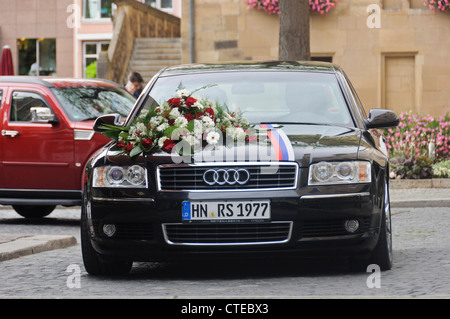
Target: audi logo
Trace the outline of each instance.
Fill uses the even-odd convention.
[[[209,169],[203,173],[203,179],[205,183],[211,186],[216,185],[232,185],[236,184],[243,185],[247,183],[250,179],[250,173],[245,169]]]

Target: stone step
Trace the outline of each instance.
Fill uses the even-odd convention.
[[[173,60],[180,61],[181,59],[181,54],[177,53],[142,53],[138,51],[137,51],[132,55],[132,60],[136,61],[147,60]]]
[[[133,59],[130,64],[134,67],[156,66],[160,65],[169,66],[181,64],[179,59],[171,60],[163,60],[155,59],[157,60],[149,59],[145,59],[141,60],[137,59]]]
[[[181,47],[181,38],[139,38],[135,40],[133,52],[128,68],[128,72],[135,71],[140,73],[146,83],[158,72],[165,67],[181,64],[181,56],[182,52]]]
[[[181,41],[167,41],[169,42],[163,41],[136,41],[135,44],[135,48],[138,49],[145,49],[158,48],[162,49],[169,48],[169,49],[173,48],[177,48],[181,49]],[[141,39],[137,39],[135,40],[139,40]]]

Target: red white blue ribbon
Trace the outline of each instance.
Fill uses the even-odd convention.
[[[291,143],[288,137],[285,132],[281,129],[276,127],[271,124],[261,124],[260,127],[267,130],[267,134],[269,138],[274,149],[275,155],[276,160],[281,161],[295,161],[294,151]]]

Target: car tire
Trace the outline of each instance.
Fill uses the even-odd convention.
[[[20,215],[23,217],[28,218],[42,218],[50,214],[57,207],[53,205],[12,205],[13,209]]]
[[[392,239],[392,233],[391,212],[390,207],[389,186],[387,182],[386,182],[384,190],[384,198],[382,210],[382,216],[381,221],[379,238],[376,246],[372,253],[371,259],[371,263],[376,264],[380,267],[381,270],[391,270],[393,262]]]
[[[98,254],[92,246],[88,228],[86,206],[88,202],[85,198],[85,195],[83,195],[83,202],[81,216],[81,244],[82,254],[84,266],[86,270],[90,275],[105,276],[125,275],[129,273],[132,267],[132,262],[118,261],[108,261],[102,260]]]
[[[389,186],[387,182],[386,182],[383,195],[382,214],[380,226],[380,230],[377,243],[373,251],[368,255],[356,256],[352,256],[349,261],[349,266],[350,270],[360,272],[367,271],[367,267],[371,264],[375,264],[379,266],[381,271],[390,270],[393,263],[392,240],[391,214],[390,207]]]

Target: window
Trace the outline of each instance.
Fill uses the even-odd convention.
[[[171,11],[173,8],[173,0],[143,0],[144,3],[158,9],[165,11]]]
[[[316,61],[327,62],[332,63],[332,56],[311,56],[311,61]]]
[[[110,0],[83,0],[83,18],[88,19],[106,19],[111,18],[112,14],[112,1]]]
[[[14,92],[11,105],[10,121],[15,122],[31,122],[32,118],[32,112],[34,108],[44,107],[45,108],[49,108],[49,107],[42,96],[36,93],[28,92]]]
[[[101,41],[97,42],[83,42],[83,72],[85,78],[97,78],[97,61],[101,52],[106,52],[109,47],[109,41]]]
[[[113,87],[64,87],[60,88],[53,88],[51,89],[54,94],[66,113],[72,121],[82,121],[94,119],[105,114],[118,113],[125,117],[129,114],[136,100],[133,96],[121,89]]]
[[[35,39],[28,39],[22,38],[17,41],[19,60],[19,75],[30,75],[35,76],[39,75],[44,76],[56,76],[56,39],[47,39],[43,38]]]
[[[219,103],[226,110],[230,112],[241,111],[243,116],[247,118],[251,123],[256,124],[262,121],[275,123],[290,122],[302,122],[322,124],[334,124],[355,126],[336,76],[332,73],[318,72],[272,72],[256,71],[250,72],[208,73],[162,77],[157,80],[150,93],[153,100],[160,104],[172,97],[177,87],[183,87],[191,92],[200,88],[195,94]]]

